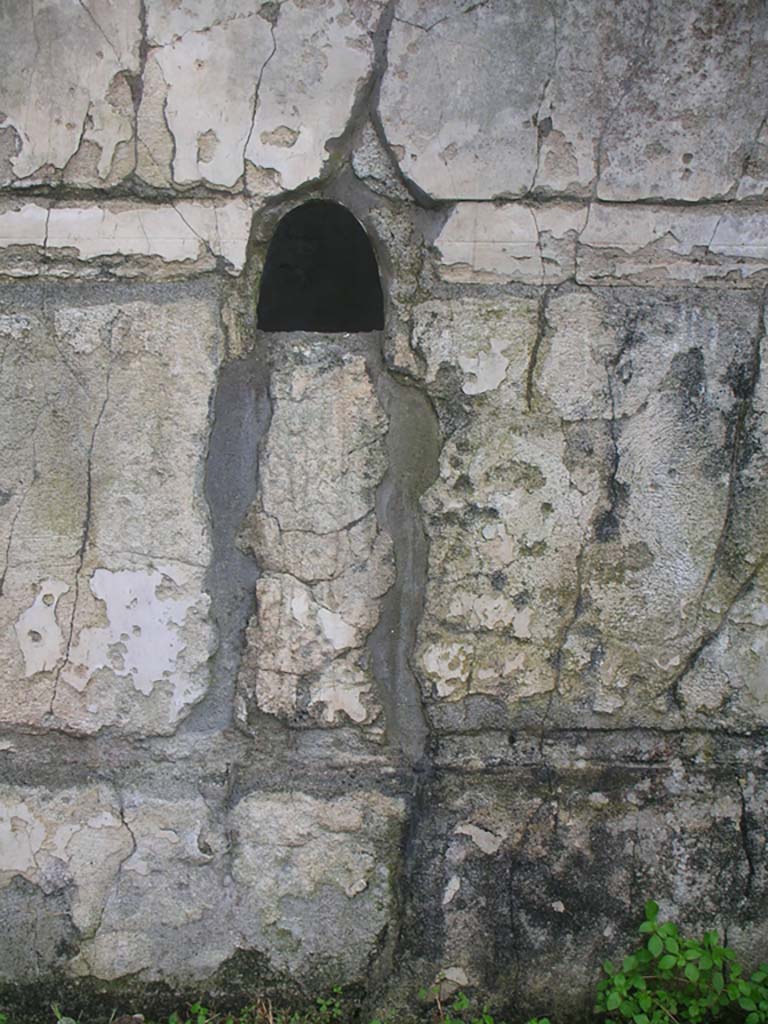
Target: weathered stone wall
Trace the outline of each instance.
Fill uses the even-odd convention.
[[[107,1011],[129,995],[270,993],[297,1001],[335,983],[366,994],[368,1010],[400,1007],[437,976],[486,996],[515,1018],[544,1011],[566,1020],[587,1008],[599,959],[625,948],[645,897],[691,926],[719,927],[748,959],[768,956],[766,741],[768,719],[768,401],[765,302],[768,267],[768,8],[759,0],[184,0],[13,0],[0,6],[0,917],[0,1002],[21,1004],[30,1022],[52,993]],[[256,328],[256,302],[269,239],[283,214],[315,197],[341,202],[365,225],[379,263],[386,304],[386,330],[369,334],[264,333]]]

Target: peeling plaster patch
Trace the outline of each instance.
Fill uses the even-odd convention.
[[[61,679],[80,692],[84,690],[92,676],[102,668],[108,668],[117,676],[129,678],[136,690],[147,696],[151,694],[156,684],[168,679],[175,688],[174,710],[179,711],[187,701],[186,684],[177,671],[177,660],[184,647],[178,631],[185,623],[187,612],[195,602],[194,596],[177,599],[161,593],[161,588],[174,592],[176,585],[183,583],[174,569],[164,567],[151,571],[144,571],[95,569],[90,581],[91,591],[97,599],[106,604],[107,627],[87,627],[82,630],[70,653],[70,663],[61,673]]]
[[[232,188],[243,174],[245,146],[251,129],[256,85],[260,71],[273,51],[273,41],[269,24],[256,13],[212,26],[204,31],[190,31],[175,37],[171,44],[153,49],[152,54],[168,86],[164,115],[174,140],[173,177],[177,184],[191,184],[204,179],[212,184]],[[201,153],[198,140],[209,132],[215,134],[215,141],[209,136],[210,144]]]
[[[459,643],[431,644],[424,652],[421,659],[421,665],[428,678],[435,683],[437,695],[442,698],[458,699],[466,694],[466,686],[472,669],[472,649],[470,645]]]
[[[514,204],[499,207],[491,204],[464,202],[456,205],[435,241],[435,245],[441,256],[439,271],[444,280],[460,282],[518,281],[535,284],[556,283],[572,276],[575,262],[576,240],[587,220],[587,206],[575,204],[550,204],[537,208]]]
[[[390,864],[399,842],[399,829],[404,813],[403,802],[366,789],[343,797],[320,799],[294,791],[266,794],[255,792],[241,799],[232,813],[233,839],[232,876],[238,888],[241,918],[246,928],[268,938],[272,959],[278,968],[312,961],[312,957],[331,958],[348,977],[364,975],[370,956],[393,913],[393,895]]]
[[[259,167],[272,169],[279,174],[283,189],[293,189],[318,176],[328,156],[327,142],[341,135],[347,124],[357,93],[367,80],[373,65],[372,23],[383,6],[381,0],[367,0],[360,12],[342,0],[329,0],[321,5],[286,1],[280,6],[280,15],[274,31],[276,51],[264,68],[253,127],[245,155],[247,160]]]
[[[58,790],[54,795],[36,788],[0,786],[0,889],[9,884],[19,874],[48,893],[72,886],[72,915],[74,924],[84,933],[92,933],[98,925],[106,897],[122,862],[131,854],[133,843],[129,831],[120,817],[119,803],[110,788],[100,785],[83,788]]]
[[[435,382],[442,366],[457,366],[463,374],[462,392],[474,396],[497,390],[504,382],[524,392],[526,369],[528,365],[530,347],[535,336],[537,309],[533,302],[496,302],[489,300],[458,299],[420,304],[415,310],[412,345],[424,355],[427,364],[426,383]]]
[[[0,66],[0,90],[1,102],[0,128],[14,127],[20,141],[20,150],[10,161],[17,178],[24,179],[47,167],[63,169],[84,141],[98,144],[100,152],[94,185],[107,177],[118,145],[133,138],[133,110],[124,93],[114,85],[121,75],[135,75],[139,69],[139,0],[126,0],[119,4],[91,3],[98,13],[98,21],[87,4],[52,0],[36,9],[34,4],[14,3],[4,6],[3,60]],[[40,46],[46,46],[41,60]]]
[[[325,674],[331,678],[321,678],[320,682],[311,686],[310,699],[310,706],[322,706],[321,718],[330,724],[335,722],[338,715],[342,714],[355,723],[364,723],[369,716],[369,712],[361,698],[370,695],[370,685],[363,672],[355,671],[353,667],[347,665],[348,671],[341,675],[334,665],[335,672]]]
[[[56,617],[56,609],[59,598],[70,589],[69,585],[61,581],[48,579],[39,583],[38,592],[32,605],[20,616],[15,626],[17,637],[25,662],[24,676],[29,677],[38,673],[54,669],[63,655],[64,637]]]
[[[588,221],[578,243],[576,276],[578,281],[586,284],[609,283],[613,280],[652,285],[675,281],[694,284],[726,279],[737,285],[750,283],[750,277],[760,286],[768,270],[768,215],[764,211],[717,206],[698,208],[593,203],[590,207]]]

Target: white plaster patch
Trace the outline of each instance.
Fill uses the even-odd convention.
[[[24,674],[28,678],[38,673],[54,669],[63,653],[64,637],[56,618],[56,609],[59,598],[70,589],[69,585],[59,580],[47,579],[39,584],[37,594],[32,605],[20,616],[15,625],[17,639],[24,658],[25,666]]]
[[[458,361],[461,368],[468,378],[461,387],[464,393],[470,395],[482,394],[487,391],[496,389],[504,379],[509,361],[503,354],[508,346],[508,342],[498,338],[490,338],[488,344],[490,351],[480,352],[473,356],[459,355]]]
[[[414,348],[421,351],[426,361],[426,383],[437,381],[438,373],[443,366],[457,366],[465,376],[461,389],[465,394],[476,396],[511,386],[523,398],[530,347],[536,338],[537,312],[535,305],[528,300],[509,300],[505,302],[469,299],[422,303],[415,310],[412,341]]]
[[[330,641],[335,650],[340,650],[354,646],[358,639],[358,631],[344,620],[342,616],[325,608],[320,608],[317,613],[318,622],[326,639]]]
[[[45,240],[48,211],[46,207],[32,203],[27,203],[18,208],[7,209],[0,213],[0,246],[5,247],[20,245],[35,245],[42,246]]]
[[[63,169],[84,140],[97,144],[100,149],[97,171],[100,180],[108,176],[118,144],[132,139],[132,109],[121,101],[116,85],[122,76],[139,72],[139,43],[141,32],[138,0],[124,0],[118,3],[52,0],[44,5],[13,3],[3,5],[3,60],[0,64],[0,128],[14,127],[19,141],[19,151],[10,159],[16,176],[23,179],[48,166]],[[123,94],[128,91],[123,77]]]
[[[36,788],[3,786],[0,790],[0,888],[9,883],[17,874],[48,891],[72,884],[71,908],[74,924],[84,933],[98,927],[106,896],[122,861],[130,854],[133,844],[128,830],[119,816],[119,806],[112,791],[103,786],[61,790],[53,794]]]
[[[454,875],[449,880],[445,888],[442,899],[442,905],[445,906],[449,905],[459,891],[461,886],[461,881],[458,876]]]
[[[502,838],[485,829],[470,822],[465,822],[458,825],[454,830],[455,833],[467,836],[487,855],[495,854],[501,846],[502,842]]]
[[[184,647],[179,630],[184,624],[188,610],[195,602],[195,597],[179,597],[163,594],[162,589],[169,587],[173,592],[181,582],[175,570],[167,566],[149,571],[95,569],[90,581],[90,588],[95,597],[106,605],[107,626],[84,627],[71,650],[69,663],[61,673],[61,678],[80,693],[84,690],[92,676],[101,669],[108,668],[117,676],[129,678],[136,690],[146,696],[151,694],[156,684],[167,679],[174,685],[176,711],[184,704],[181,691],[185,685],[176,670],[178,657]]]
[[[59,207],[51,211],[47,237],[47,250],[75,249],[82,260],[89,260],[108,255],[133,255],[156,256],[167,262],[180,262],[197,260],[208,250],[227,259],[235,270],[242,269],[250,226],[251,213],[248,204],[242,198],[220,203],[181,201],[172,206],[137,206],[122,208],[111,206]]]
[[[426,673],[435,683],[438,696],[449,698],[458,692],[458,696],[462,696],[471,670],[472,649],[468,645],[459,643],[436,643],[427,648],[422,658],[422,664]]]
[[[36,868],[36,856],[42,845],[45,835],[45,826],[32,813],[25,803],[2,802],[0,806],[0,872],[25,872]]]
[[[359,723],[364,722],[368,716],[367,710],[360,698],[363,692],[368,692],[369,686],[350,685],[344,680],[327,678],[320,681],[318,685],[312,687],[310,705],[324,704],[322,715],[323,720],[329,723],[334,723],[338,714],[343,714],[353,721]]]

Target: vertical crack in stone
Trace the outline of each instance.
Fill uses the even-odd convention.
[[[137,170],[139,162],[139,111],[143,96],[145,70],[149,53],[148,28],[148,20],[146,0],[139,0],[139,23],[140,27],[139,46],[139,65],[137,73],[133,75],[126,74],[126,78],[131,95],[133,110],[133,149],[134,153],[133,174]],[[143,144],[146,151],[157,167],[157,162],[147,146]]]
[[[541,152],[543,144],[547,134],[547,130],[545,126],[546,118],[542,118],[542,113],[546,99],[548,89],[556,72],[559,55],[559,34],[557,6],[553,3],[549,6],[552,19],[553,35],[553,55],[549,73],[544,82],[534,118],[537,131],[536,142],[536,159],[533,177],[527,193],[531,195],[535,190],[540,170]],[[539,236],[538,244],[541,249],[541,241]],[[548,125],[551,129],[551,118]],[[542,262],[542,276],[543,274],[543,260]]]
[[[606,511],[601,514],[594,528],[595,538],[601,543],[617,538],[620,529],[619,514],[619,506],[622,496],[621,489],[617,479],[621,457],[619,447],[619,430],[616,412],[616,405],[613,376],[613,371],[619,364],[623,354],[623,346],[618,354],[606,364],[606,374],[611,416],[608,425],[611,447],[611,460],[606,488],[609,505]]]
[[[23,492],[18,505],[11,520],[6,548],[2,574],[0,574],[0,597],[3,596],[5,582],[10,564],[10,558],[16,524],[25,504],[28,495],[32,487],[38,478],[36,442],[36,434],[39,423],[45,410],[43,409],[38,414],[33,427],[31,440],[32,450],[32,476],[29,483]]]
[[[92,430],[86,455],[86,474],[85,509],[81,531],[81,537],[77,555],[77,563],[74,579],[74,593],[64,653],[57,667],[49,707],[49,714],[53,716],[61,674],[70,659],[80,592],[80,585],[91,528],[92,504],[92,479],[93,457],[96,438],[110,395],[110,382],[112,370],[112,333],[119,314],[108,325],[108,361],[105,382],[105,394]]]
[[[694,667],[698,659],[705,650],[720,634],[727,623],[731,611],[736,604],[748,594],[760,572],[768,563],[768,553],[754,565],[752,570],[723,610],[718,621],[714,627],[705,631],[693,650],[689,652],[682,666],[670,679],[670,692],[675,703],[680,710],[684,710],[684,703],[680,690],[680,684],[683,679]]]
[[[423,611],[427,574],[428,541],[421,519],[419,498],[437,478],[440,440],[437,416],[427,396],[417,388],[400,382],[385,369],[381,353],[377,351],[371,360],[371,370],[379,399],[389,419],[387,438],[388,470],[377,492],[377,515],[380,525],[392,538],[396,568],[396,580],[382,600],[379,620],[368,640],[373,668],[391,737],[411,765],[418,764],[427,751],[428,725],[423,708],[420,685],[412,666],[417,630]]]
[[[530,354],[526,374],[525,396],[526,408],[530,412],[532,408],[535,375],[540,348],[546,332],[548,303],[551,295],[551,287],[545,287],[539,299],[538,311],[537,332]]]
[[[572,630],[583,610],[583,561],[588,545],[588,540],[583,540],[575,562],[576,573],[575,594],[570,614],[564,624],[557,642],[556,648],[550,659],[554,673],[553,687],[549,694],[546,706],[539,725],[539,755],[543,756],[547,725],[555,698],[560,694],[560,686],[562,674],[562,667],[565,654],[565,646]]]
[[[731,453],[725,512],[721,528],[709,568],[698,597],[696,622],[701,618],[705,598],[714,577],[721,564],[731,533],[735,511],[737,485],[743,466],[743,458],[748,439],[748,419],[753,410],[754,398],[761,372],[761,346],[765,331],[766,299],[764,293],[758,314],[758,322],[746,381],[736,385],[741,391],[733,423],[733,430],[731,442]]]

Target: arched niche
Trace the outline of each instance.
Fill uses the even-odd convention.
[[[353,215],[341,204],[323,200],[312,200],[290,211],[279,222],[269,246],[261,282],[257,312],[258,328],[269,332],[303,331],[326,333],[352,333],[379,330],[384,326],[383,300],[376,259],[366,232]]]

